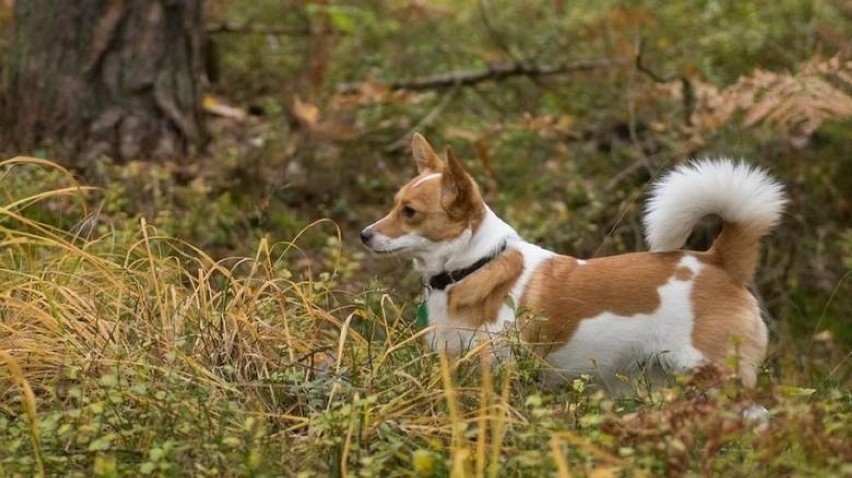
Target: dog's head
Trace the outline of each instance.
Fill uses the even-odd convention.
[[[450,149],[446,149],[444,158],[440,158],[422,135],[415,134],[412,141],[412,150],[418,173],[416,177],[400,189],[395,196],[392,209],[385,217],[365,228],[361,233],[361,240],[370,249],[377,253],[394,254],[409,258],[425,259],[449,253],[470,237],[485,215],[485,206],[477,186]]]

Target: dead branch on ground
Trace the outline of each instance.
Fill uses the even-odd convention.
[[[251,24],[235,25],[223,22],[223,23],[207,25],[205,30],[209,34],[236,34],[259,35],[286,36],[307,36],[319,32],[315,32],[309,27],[268,27],[256,26]]]
[[[408,90],[417,91],[443,89],[459,86],[470,86],[491,81],[497,82],[513,77],[521,76],[535,78],[617,67],[628,65],[631,60],[620,58],[606,58],[602,59],[580,61],[558,65],[542,66],[524,62],[507,62],[490,64],[486,69],[464,70],[403,80],[391,81],[383,85],[391,90]],[[359,91],[364,82],[341,83],[337,88],[339,93],[353,93]]]

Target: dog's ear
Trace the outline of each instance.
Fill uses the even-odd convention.
[[[442,176],[442,193],[441,202],[444,209],[451,217],[458,218],[468,215],[472,215],[473,211],[478,207],[477,196],[478,194],[476,186],[472,179],[458,160],[450,147],[447,147],[445,154],[446,160],[446,166]]]
[[[443,172],[443,163],[440,158],[435,152],[427,140],[419,133],[414,133],[411,145],[412,151],[417,167],[418,173],[421,174],[425,172]]]

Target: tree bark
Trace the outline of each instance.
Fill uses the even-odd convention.
[[[11,54],[6,69],[6,107],[0,111],[0,124],[7,142],[24,151],[43,144],[62,154],[72,166],[85,167],[104,154],[118,161],[139,160],[173,160],[194,153],[204,137],[201,108],[203,64],[202,50],[204,30],[201,0],[17,0],[15,6],[15,31]]]

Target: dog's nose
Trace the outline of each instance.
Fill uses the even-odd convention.
[[[373,233],[367,229],[363,229],[360,234],[360,238],[363,244],[367,245],[372,238],[373,236]]]

